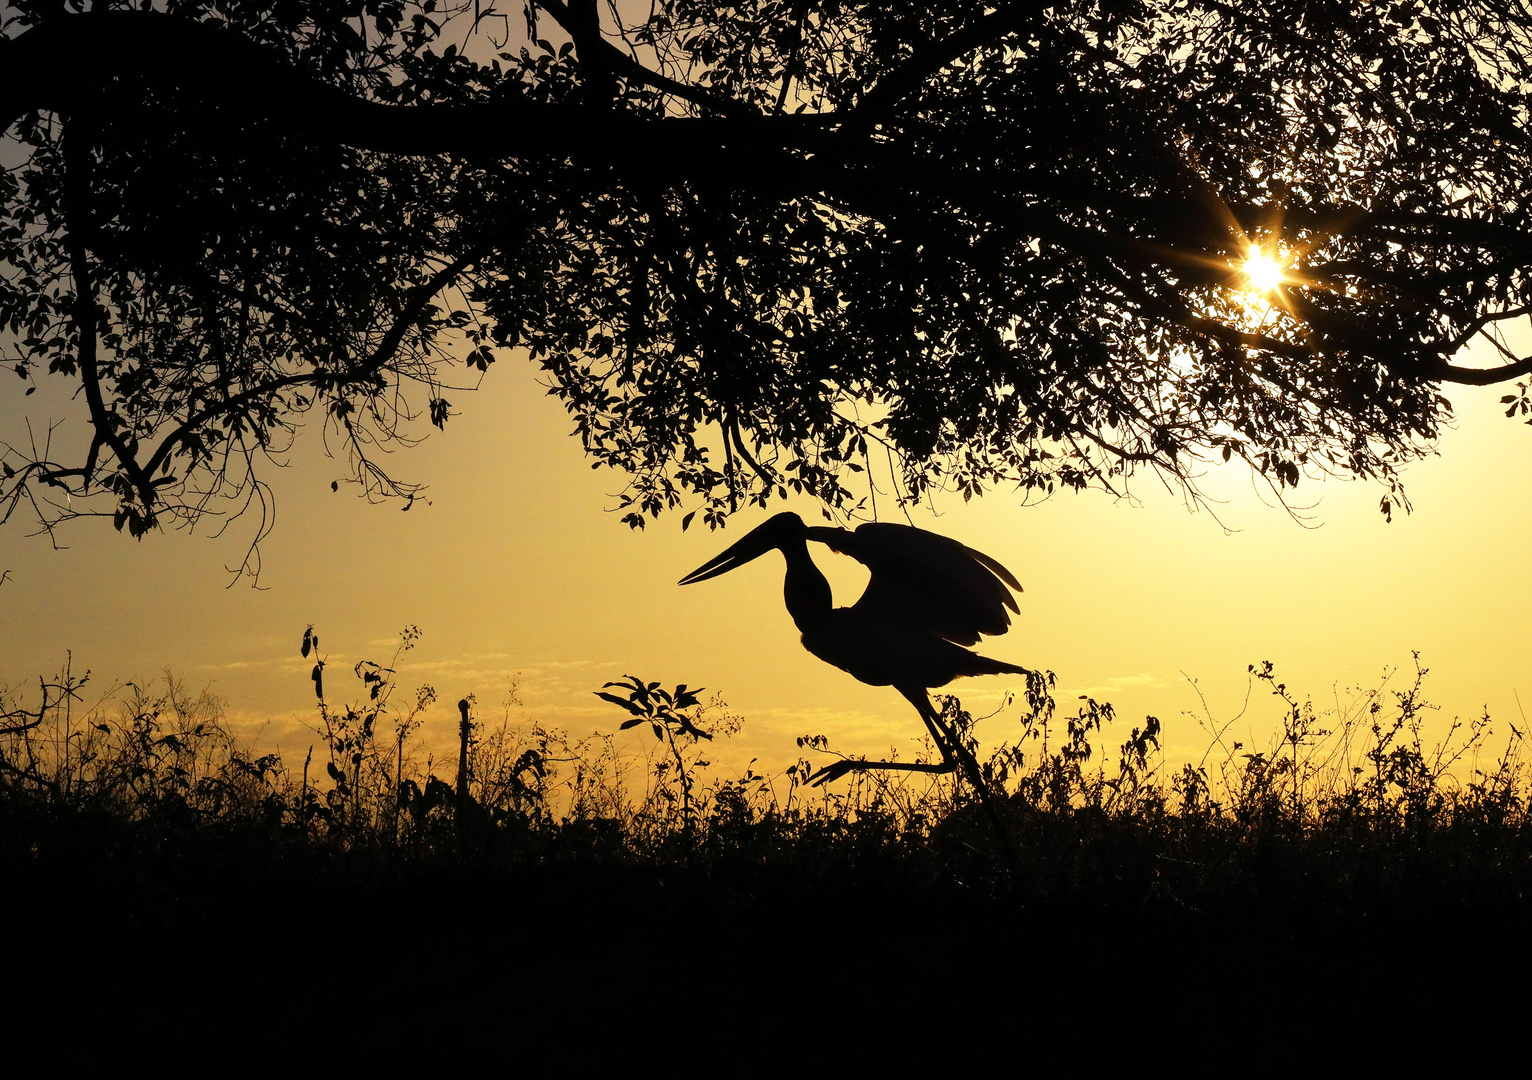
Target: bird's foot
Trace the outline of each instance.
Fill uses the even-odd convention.
[[[863,765],[863,761],[859,759],[844,759],[833,763],[819,770],[810,777],[808,782],[810,786],[822,786],[840,778],[850,772],[860,769]]]

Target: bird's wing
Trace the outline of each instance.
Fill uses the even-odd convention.
[[[865,523],[852,532],[822,527],[810,528],[808,536],[864,563],[871,572],[871,580],[855,608],[881,617],[909,621],[946,640],[963,645],[977,644],[982,634],[1000,635],[1010,627],[1010,613],[1019,610],[1010,589],[1022,590],[1013,575],[997,561],[950,538],[910,526],[890,523]]]

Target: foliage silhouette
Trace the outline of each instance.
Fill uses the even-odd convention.
[[[1131,733],[1111,762],[1096,751],[1113,711],[1087,699],[1062,724],[1050,695],[1026,703],[1015,738],[983,755],[985,772],[1017,848],[1018,869],[1009,874],[977,796],[952,775],[857,773],[831,791],[805,784],[815,765],[806,759],[780,773],[718,777],[696,758],[693,731],[728,736],[740,723],[725,707],[671,695],[682,766],[665,740],[639,765],[609,734],[577,739],[541,723],[475,725],[469,749],[471,813],[460,813],[453,787],[419,760],[421,723],[431,723],[427,690],[403,711],[384,706],[369,726],[361,704],[319,722],[336,769],[312,786],[274,754],[255,755],[227,732],[218,698],[190,693],[170,675],[153,687],[124,686],[87,704],[82,680],[63,673],[33,709],[16,690],[0,694],[4,713],[36,718],[0,734],[0,855],[16,890],[49,875],[169,874],[189,894],[263,875],[404,875],[434,867],[519,876],[525,887],[548,887],[561,874],[699,874],[697,889],[792,896],[943,895],[956,883],[1008,903],[1191,919],[1234,918],[1274,905],[1294,917],[1345,921],[1387,911],[1518,910],[1527,885],[1532,780],[1515,725],[1499,755],[1488,755],[1489,719],[1452,725],[1434,748],[1422,740],[1424,670],[1418,666],[1405,689],[1357,692],[1327,713],[1298,698],[1264,664],[1251,670],[1282,710],[1282,725],[1267,748],[1255,751],[1227,737],[1234,721],[1202,716],[1212,740],[1203,761],[1166,777],[1155,718]],[[976,754],[972,718],[954,697],[941,698],[942,713]],[[799,745],[812,757],[833,753],[822,736],[804,736]],[[633,678],[623,708],[659,686]],[[932,761],[939,748],[925,740],[917,759]],[[396,674],[385,671],[385,704]]]
[[[1149,467],[1194,488],[1200,459],[1242,457],[1281,494],[1307,475],[1332,472],[1379,479],[1384,513],[1404,504],[1399,467],[1428,450],[1450,412],[1441,384],[1510,382],[1532,373],[1532,359],[1509,354],[1498,328],[1527,311],[1530,16],[1516,5],[1322,0],[955,3],[658,3],[632,24],[589,0],[528,2],[524,46],[503,11],[476,3],[162,0],[158,11],[116,0],[12,0],[0,49],[0,119],[16,166],[0,174],[0,323],[11,335],[12,395],[55,383],[84,402],[84,432],[43,422],[3,449],[5,515],[26,506],[45,523],[100,513],[128,532],[268,505],[257,465],[284,452],[302,416],[318,416],[369,496],[416,496],[380,464],[380,450],[444,423],[505,347],[523,347],[542,368],[594,460],[626,472],[629,524],[677,506],[715,526],[734,508],[798,490],[854,514],[870,467],[891,467],[904,501],[944,484],[969,496],[1006,484],[1030,495],[1097,484],[1119,490],[1132,471]],[[1244,264],[1255,244],[1284,274],[1260,299]],[[1478,335],[1503,351],[1499,366],[1466,367],[1457,354]]]
[[[692,796],[697,770],[706,768],[709,763],[693,755],[689,759],[686,750],[696,747],[700,741],[713,739],[712,733],[698,726],[697,720],[703,710],[699,696],[702,688],[690,689],[684,684],[677,685],[673,691],[664,691],[658,682],[648,683],[630,674],[622,681],[606,683],[597,696],[624,709],[633,717],[619,725],[619,731],[648,724],[658,741],[668,747],[670,759],[655,764],[661,790],[668,790],[662,779],[673,763],[680,796],[682,819],[689,828],[694,818]],[[614,686],[627,690],[626,697],[606,692]],[[722,708],[722,702],[715,700],[715,706]],[[725,728],[731,734],[735,726]]]

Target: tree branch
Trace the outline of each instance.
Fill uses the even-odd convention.
[[[915,91],[923,82],[968,53],[1021,28],[1046,9],[1054,6],[1053,0],[1025,0],[1000,5],[998,10],[919,50],[903,65],[881,78],[857,103],[846,116],[845,131],[863,131],[869,129],[900,100]]]
[[[454,261],[411,289],[406,296],[399,312],[370,358],[366,368],[372,372],[381,371],[392,359],[408,331],[433,296],[449,286],[466,270],[481,258],[491,246],[487,241],[470,246],[468,251]]]
[[[554,0],[534,0],[536,6],[546,10],[569,35],[585,61],[606,65],[608,71],[675,96],[721,116],[737,119],[760,119],[761,115],[749,105],[701,88],[680,82],[646,67],[607,40],[600,32],[599,23],[590,17],[581,18],[572,9],[573,5]]]
[[[107,88],[117,82],[156,85],[217,108],[224,123],[255,119],[280,126],[287,133],[328,143],[402,154],[454,153],[469,157],[567,156],[638,172],[675,172],[677,167],[703,175],[719,169],[772,170],[792,160],[783,147],[762,141],[763,130],[801,130],[790,118],[752,116],[751,123],[687,117],[648,118],[612,110],[537,103],[514,94],[492,103],[393,105],[365,99],[321,81],[273,53],[218,25],[150,12],[110,11],[59,18],[25,32],[0,48],[0,132],[30,111],[86,112],[100,107]]]
[[[1487,386],[1532,374],[1532,356],[1514,363],[1488,369],[1462,368],[1443,361],[1428,368],[1429,377],[1442,382],[1476,386]]]
[[[151,459],[147,471],[150,475],[167,461],[175,446],[194,432],[209,420],[217,416],[237,411],[245,405],[287,388],[321,381],[327,373],[315,371],[287,376],[258,385],[217,403],[210,405],[191,416],[163,439]]]
[[[67,130],[63,142],[67,223],[66,244],[75,293],[73,317],[78,337],[76,360],[95,433],[89,458],[93,464],[98,442],[103,441],[110,447],[138,493],[145,517],[145,527],[153,523],[153,505],[156,500],[151,474],[143,469],[117,429],[113,415],[107,412],[100,385],[97,358],[98,339],[96,332],[98,317],[94,286],[88,262],[86,235],[90,230],[91,216],[86,194],[87,187],[81,175],[85,160],[78,146],[78,132]]]

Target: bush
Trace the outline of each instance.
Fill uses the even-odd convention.
[[[1207,717],[1209,752],[1167,775],[1156,717],[1132,729],[1109,762],[1099,750],[1114,717],[1110,705],[1085,699],[1060,725],[1050,675],[1029,685],[1016,739],[985,755],[980,767],[1016,856],[1008,863],[994,825],[959,776],[858,771],[832,790],[808,785],[816,760],[837,757],[821,735],[798,740],[804,757],[781,773],[717,777],[703,755],[706,743],[740,728],[722,699],[629,676],[598,691],[626,714],[621,726],[655,734],[652,753],[637,763],[608,732],[577,738],[546,724],[476,723],[471,699],[461,702],[459,769],[449,782],[420,757],[419,731],[437,694],[424,686],[401,708],[394,703],[399,661],[419,636],[409,627],[389,665],[357,664],[362,700],[343,707],[327,702],[316,637],[307,633],[324,757],[295,768],[274,755],[255,755],[228,732],[218,698],[192,694],[169,673],[151,688],[129,684],[85,705],[88,675],[39,680],[37,697],[0,692],[0,799],[5,863],[23,876],[41,873],[49,850],[68,850],[80,866],[191,867],[215,877],[230,867],[306,867],[305,874],[408,873],[449,866],[472,872],[528,874],[586,865],[642,875],[699,874],[720,888],[943,891],[954,886],[1035,903],[1206,913],[1257,903],[1295,905],[1320,917],[1346,917],[1387,904],[1510,903],[1528,884],[1528,779],[1518,730],[1488,765],[1489,717],[1451,724],[1439,746],[1423,742],[1425,669],[1417,664],[1408,688],[1358,693],[1329,713],[1294,695],[1267,663],[1250,669],[1253,685],[1267,689],[1283,708],[1282,730],[1263,751],[1229,740],[1230,724]],[[955,697],[942,697],[943,716],[975,755],[974,719]]]

